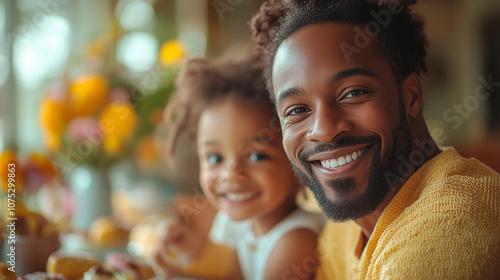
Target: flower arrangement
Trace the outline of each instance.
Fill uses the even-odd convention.
[[[58,179],[57,171],[47,156],[40,153],[32,153],[28,155],[20,155],[11,150],[4,150],[0,155],[0,217],[0,239],[7,256],[5,260],[10,266],[10,270],[15,271],[21,275],[28,273],[45,269],[47,257],[61,247],[60,235],[70,231],[70,219],[73,212],[74,199],[71,190]]]
[[[160,49],[156,71],[162,73],[154,77],[157,83],[153,89],[146,94],[137,94],[141,89],[140,85],[135,86],[130,82],[123,82],[123,78],[117,78],[116,71],[111,75],[88,73],[75,78],[67,82],[59,89],[51,90],[45,95],[41,104],[39,120],[44,136],[44,143],[48,150],[56,156],[56,167],[67,173],[79,165],[85,164],[99,168],[106,167],[123,158],[133,158],[140,163],[147,163],[156,160],[160,153],[154,143],[153,136],[155,128],[162,120],[162,112],[174,87],[174,81],[180,67],[180,62],[185,56],[186,52],[182,45],[176,39],[165,43]]]
[[[62,90],[50,92],[44,99],[41,104],[39,120],[44,134],[44,143],[48,149],[63,158],[66,164],[88,164],[94,166],[101,166],[117,158],[122,152],[126,146],[128,141],[139,125],[139,117],[128,97],[127,90],[123,87],[110,87],[106,78],[96,74],[85,74],[71,81],[67,87]]]
[[[73,210],[72,205],[72,195],[66,185],[60,183],[57,172],[48,157],[39,153],[33,153],[23,157],[16,155],[16,153],[10,150],[5,150],[0,155],[0,176],[1,180],[0,185],[0,193],[2,197],[2,206],[0,211],[5,222],[12,218],[16,218],[16,233],[21,235],[36,236],[45,236],[56,235],[68,228],[70,218]]]

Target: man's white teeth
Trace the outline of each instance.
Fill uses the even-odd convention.
[[[320,161],[322,166],[326,168],[335,168],[339,166],[342,166],[356,160],[364,153],[365,149],[365,148],[359,149],[361,150],[356,151],[351,154],[344,156],[340,156],[340,157],[336,159],[326,160],[322,160]]]
[[[234,202],[238,202],[247,200],[257,196],[257,193],[225,193],[225,197],[226,199]]]
[[[338,158],[338,165],[341,166],[345,165],[346,163],[346,159],[342,156]]]

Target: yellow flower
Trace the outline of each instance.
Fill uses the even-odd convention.
[[[8,186],[10,177],[14,180],[11,180],[15,187],[16,194],[22,190],[21,172],[20,167],[17,163],[16,156],[15,152],[10,150],[4,150],[0,155],[0,179],[1,188],[2,192],[7,193],[9,188]],[[8,165],[12,163],[14,165]]]
[[[103,140],[102,144],[103,150],[107,153],[111,155],[119,155],[122,151],[122,143],[123,139],[111,136],[112,135],[106,135]]]
[[[44,136],[44,143],[47,148],[51,151],[55,151],[59,148],[61,144],[61,140],[59,135],[54,133],[46,133]]]
[[[64,131],[68,121],[67,104],[64,100],[59,100],[47,98],[42,102],[39,114],[40,114],[39,120],[41,127],[44,132],[44,140],[46,147],[53,151],[59,148],[60,144],[60,134]]]
[[[88,116],[95,113],[107,103],[109,87],[106,79],[97,75],[89,74],[80,77],[72,83],[69,89],[69,103],[72,117],[79,116]]]
[[[165,65],[176,63],[182,60],[186,55],[185,49],[181,42],[177,40],[170,40],[163,44],[160,49],[159,54],[159,60],[160,64]]]
[[[107,152],[114,155],[118,154],[121,152],[123,141],[133,133],[138,124],[138,117],[136,112],[132,106],[128,103],[113,103],[106,106],[100,116],[99,121],[104,134],[103,145],[103,149]]]
[[[67,123],[67,104],[62,100],[57,100],[49,98],[45,98],[42,102],[40,110],[40,116],[39,118],[42,129],[47,133],[54,135],[58,135],[63,132]]]

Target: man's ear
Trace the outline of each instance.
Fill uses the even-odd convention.
[[[402,88],[404,99],[406,112],[410,118],[415,118],[420,112],[422,107],[423,101],[420,79],[416,73],[411,73],[402,84]]]

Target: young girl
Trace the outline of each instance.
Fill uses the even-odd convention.
[[[296,195],[300,187],[281,144],[282,138],[278,119],[266,90],[259,57],[248,51],[237,56],[233,54],[214,61],[199,58],[188,61],[177,81],[178,90],[167,107],[167,115],[174,132],[170,140],[170,148],[174,149],[179,133],[185,131],[196,138],[200,169],[200,184],[207,199],[219,210],[213,222],[210,234],[211,241],[196,233],[186,224],[171,226],[163,239],[162,245],[156,257],[158,263],[166,267],[166,260],[176,251],[195,260],[209,243],[224,244],[235,250],[231,275],[225,275],[229,279],[295,279],[312,279],[314,274],[316,239],[322,224],[322,215],[304,212],[296,205]],[[171,274],[174,270],[170,265],[168,269]]]

